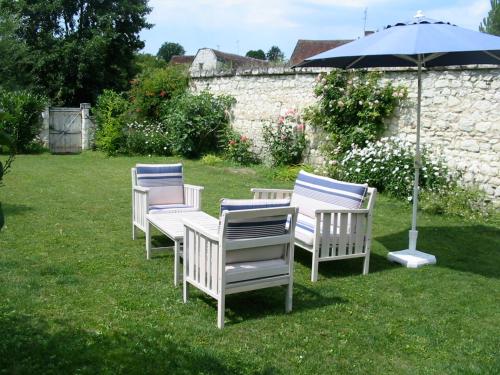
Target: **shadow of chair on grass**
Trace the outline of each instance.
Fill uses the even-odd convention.
[[[432,227],[426,226],[417,228],[419,232],[417,246],[418,250],[435,255],[437,259],[436,266],[443,267],[463,272],[473,273],[491,278],[500,278],[500,235],[500,229],[492,226],[474,224],[469,226],[441,226]],[[408,248],[408,230],[374,238],[389,251],[402,250]]]
[[[271,316],[282,316],[286,319],[288,314],[284,312],[286,287],[275,287],[228,295],[226,298],[226,315],[229,325],[237,324],[245,321],[262,319]],[[292,313],[310,310],[319,309],[326,306],[349,303],[343,297],[332,296],[332,291],[323,291],[319,289],[314,289],[294,281],[293,306]],[[194,288],[189,289],[194,293],[191,298],[199,298],[213,309],[214,313],[214,325],[217,308],[217,301],[198,291]]]
[[[233,359],[229,366],[201,346],[194,346],[166,337],[165,330],[121,333],[98,332],[72,328],[70,325],[56,328],[51,326],[45,321],[15,312],[14,308],[2,308],[0,312],[0,368],[7,373],[58,373],[62,374],[81,373],[171,374],[211,374],[216,375],[243,374],[245,368],[252,368],[252,364],[242,363],[240,359]],[[277,368],[267,367],[263,373],[268,374],[280,373]]]
[[[27,205],[21,204],[12,204],[5,202],[0,202],[2,206],[3,212],[5,216],[5,217],[17,215],[23,215],[30,211],[34,210],[33,209],[32,207]]]

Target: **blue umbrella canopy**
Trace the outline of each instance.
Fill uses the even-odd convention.
[[[314,56],[307,59],[297,66],[312,67],[364,68],[379,67],[405,67],[418,66],[418,56],[421,55],[423,66],[428,67],[476,64],[500,64],[500,37],[465,29],[451,24],[422,17],[418,17],[413,21],[395,24],[368,36]]]
[[[434,256],[416,250],[416,246],[418,234],[417,227],[417,220],[419,171],[421,166],[420,143],[421,86],[421,71],[423,67],[451,66],[477,64],[487,64],[500,65],[500,37],[482,33],[458,27],[449,23],[428,19],[419,11],[413,21],[398,23],[368,36],[306,59],[297,67],[326,67],[347,68],[404,67],[417,67],[418,92],[417,107],[415,169],[413,200],[412,225],[409,234],[409,242],[408,249],[389,253],[387,258],[413,268],[426,264],[433,264],[437,261]]]

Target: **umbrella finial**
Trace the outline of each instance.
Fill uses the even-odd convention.
[[[422,11],[423,10],[418,10],[415,16],[413,17],[419,19],[420,19],[425,17]]]

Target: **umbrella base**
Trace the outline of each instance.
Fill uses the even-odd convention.
[[[389,252],[387,257],[389,261],[399,263],[403,265],[408,268],[418,268],[425,265],[436,264],[436,257],[433,255],[418,251],[418,250],[408,250],[394,251],[396,252]]]

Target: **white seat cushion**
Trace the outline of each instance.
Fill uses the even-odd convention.
[[[284,259],[273,259],[269,260],[250,262],[245,262],[228,264],[225,268],[226,272],[226,283],[230,283],[242,281],[289,274],[289,267]]]
[[[187,205],[183,204],[157,204],[153,205],[149,205],[149,209],[148,213],[151,214],[159,214],[172,213],[179,212],[192,211],[196,211],[196,209],[192,206]]]

